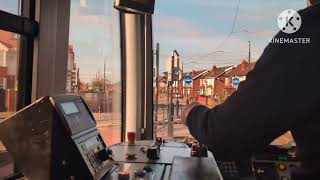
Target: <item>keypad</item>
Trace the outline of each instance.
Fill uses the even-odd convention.
[[[235,162],[229,161],[226,161],[222,162],[217,162],[219,168],[223,176],[230,176],[235,177],[239,176],[239,170]]]
[[[100,139],[98,142],[99,137],[94,138],[96,141],[96,143],[90,146],[89,149],[86,147],[84,143],[81,146],[80,144],[80,149],[81,149],[84,155],[84,157],[86,160],[86,161],[92,172],[93,173],[97,173],[102,170],[103,165],[101,161],[96,157],[96,153],[103,148],[103,144],[102,146]]]

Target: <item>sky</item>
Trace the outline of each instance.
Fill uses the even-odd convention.
[[[17,0],[0,0],[0,9],[4,11],[9,12],[13,14],[18,14],[18,10],[17,10],[19,5],[18,4],[20,3],[17,3],[21,1]]]
[[[272,38],[279,30],[277,24],[277,18],[281,12],[287,9],[299,10],[305,8],[307,4],[306,0],[254,0],[241,0],[232,35],[226,39],[232,30],[238,0],[156,0],[156,6],[154,18],[154,41],[160,43],[160,48],[161,62],[166,61],[174,48],[180,53],[181,58],[184,62],[184,70],[201,69],[211,67],[214,65],[221,66],[225,65],[236,64],[248,58],[248,41],[251,41],[252,51],[252,59],[257,60],[261,55],[265,47]],[[165,64],[161,63],[160,71],[166,70]]]
[[[306,0],[240,0],[239,8],[232,35],[227,39],[226,38],[232,30],[238,0],[156,0],[155,12],[153,16],[153,30],[154,48],[156,43],[160,43],[160,71],[166,71],[166,61],[170,56],[171,52],[175,49],[180,53],[180,58],[184,63],[184,69],[185,71],[209,68],[215,65],[220,66],[240,63],[244,59],[248,59],[248,41],[251,41],[252,47],[252,60],[258,60],[268,42],[279,30],[277,26],[277,18],[282,11],[288,9],[298,10],[306,7]],[[85,82],[90,82],[99,71],[102,77],[104,62],[106,65],[106,74],[107,78],[114,82],[120,81],[120,49],[119,22],[118,13],[113,7],[112,0],[71,0],[70,32],[69,41],[74,47],[75,52],[76,62],[80,70],[80,79]],[[15,13],[17,9],[18,5],[17,1],[9,0],[0,0],[0,9]]]
[[[104,63],[106,67],[106,78],[114,82],[120,82],[120,72],[121,68],[120,61],[120,46],[119,23],[119,19],[118,12],[113,7],[112,0],[71,0],[71,8],[69,40],[69,44],[74,46],[76,62],[80,70],[80,80],[86,82],[92,81],[97,75],[103,78]]]

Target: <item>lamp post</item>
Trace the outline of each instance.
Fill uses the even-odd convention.
[[[248,60],[249,64],[248,69],[249,67],[248,72],[251,70],[251,41],[248,41],[249,45],[249,50],[248,54],[249,52],[248,56]]]
[[[248,64],[249,62],[248,69],[248,73],[251,69],[251,42],[249,39],[248,44]],[[243,31],[239,31],[242,32],[249,34],[254,34],[254,32],[252,32],[246,29],[241,30]]]

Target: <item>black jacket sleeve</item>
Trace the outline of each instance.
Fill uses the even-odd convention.
[[[299,13],[302,15],[304,24],[298,32],[294,34],[279,33],[275,38],[293,38],[306,37],[311,39],[311,43],[297,43],[269,44],[258,61],[254,70],[248,73],[246,81],[242,82],[236,92],[232,95],[222,104],[211,109],[204,106],[198,106],[192,109],[187,118],[187,124],[192,135],[203,144],[207,144],[217,157],[221,159],[241,159],[249,157],[253,152],[266,146],[279,136],[288,131],[299,127],[299,122],[306,120],[309,113],[315,110],[319,101],[319,93],[315,84],[313,77],[317,74],[320,63],[319,56],[319,28],[314,26],[312,22],[319,11],[313,12],[303,10]]]

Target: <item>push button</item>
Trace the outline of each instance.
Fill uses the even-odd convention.
[[[278,164],[278,170],[284,172],[282,171],[286,171],[287,168],[286,165],[281,163],[282,164]]]
[[[146,172],[152,172],[153,170],[151,166],[147,165],[143,168]]]
[[[100,150],[98,153],[97,151],[96,157],[101,161],[105,161],[109,159],[110,159],[110,158],[112,154],[112,152],[107,150],[108,149],[104,149]]]
[[[135,176],[140,178],[144,178],[146,175],[146,170],[136,170],[135,172]]]
[[[124,171],[125,172],[119,172],[118,175],[118,179],[121,180],[129,180],[130,178],[130,174],[129,173]]]

